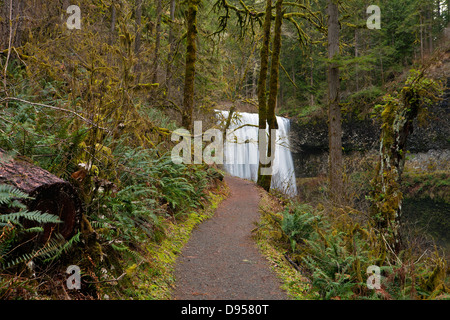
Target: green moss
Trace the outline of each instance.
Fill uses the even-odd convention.
[[[412,69],[410,75],[401,91],[394,95],[387,94],[384,98],[384,108],[381,114],[382,126],[380,148],[380,158],[375,177],[372,181],[373,192],[371,197],[373,202],[371,215],[375,220],[378,229],[395,251],[399,251],[399,236],[398,232],[403,198],[400,183],[402,173],[404,168],[406,141],[413,127],[413,122],[419,113],[439,95],[442,94],[442,89],[438,83],[424,77],[423,73]]]

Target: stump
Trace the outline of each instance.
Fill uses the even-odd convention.
[[[0,184],[9,184],[28,194],[32,199],[24,201],[24,203],[30,211],[37,210],[58,216],[62,222],[58,224],[46,224],[42,226],[44,230],[39,237],[39,242],[45,242],[50,238],[53,233],[60,233],[66,240],[74,235],[79,227],[82,211],[82,204],[75,189],[70,183],[59,178],[47,171],[21,158],[13,159],[7,155],[5,151],[0,148]],[[30,222],[25,222],[27,227],[31,227]]]

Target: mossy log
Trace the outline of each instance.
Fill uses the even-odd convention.
[[[70,183],[59,178],[45,170],[19,157],[14,159],[7,154],[4,150],[0,149],[0,184],[8,184],[13,186],[28,194],[31,198],[24,201],[24,203],[30,211],[37,210],[58,216],[62,222],[58,224],[45,224],[43,227],[44,231],[40,235],[38,240],[41,242],[47,241],[53,233],[60,233],[63,237],[67,239],[74,235],[79,227],[82,213],[82,204],[78,195],[75,189]],[[10,211],[10,208],[0,208],[2,213]],[[26,225],[28,228],[32,225]]]

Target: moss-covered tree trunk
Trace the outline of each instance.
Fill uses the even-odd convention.
[[[278,126],[276,118],[275,111],[277,100],[279,85],[279,67],[281,48],[281,30],[283,18],[283,14],[282,9],[283,0],[278,0],[276,3],[276,14],[274,30],[274,36],[272,52],[271,61],[270,75],[269,88],[269,94],[267,108],[267,121],[270,129],[278,129]]]
[[[152,82],[157,84],[158,80],[158,67],[159,53],[160,47],[161,31],[161,27],[162,5],[162,0],[157,0],[156,24],[155,37],[155,49],[154,54],[153,71],[153,75]]]
[[[263,36],[262,45],[260,53],[260,72],[258,80],[257,88],[258,102],[259,130],[266,130],[267,122],[267,108],[266,87],[269,59],[269,53],[270,35],[272,12],[272,4],[271,0],[267,0],[266,4],[265,17],[263,27]],[[261,170],[262,166],[260,161],[258,169],[258,175],[257,184],[263,187],[267,184],[267,177],[261,174]],[[265,135],[259,137],[258,146],[267,146],[267,138]],[[270,186],[270,180],[269,182],[269,188]]]
[[[269,95],[267,105],[266,120],[269,127],[269,137],[267,145],[267,159],[271,159],[270,163],[265,167],[271,173],[267,173],[258,177],[260,182],[259,184],[266,190],[270,189],[272,174],[271,174],[275,159],[274,156],[275,150],[272,150],[272,142],[276,137],[273,136],[278,128],[275,111],[276,107],[279,83],[279,65],[281,49],[281,31],[283,16],[283,12],[282,8],[283,0],[278,0],[276,3],[276,16],[275,20],[273,44],[271,59],[269,87]]]
[[[382,129],[380,139],[380,159],[376,169],[377,173],[372,182],[373,188],[371,214],[382,242],[386,244],[386,250],[392,251],[397,254],[401,248],[400,220],[403,196],[401,190],[401,176],[404,168],[407,138],[413,131],[413,122],[423,106],[431,103],[440,91],[439,87],[434,81],[424,78],[422,73],[409,78],[398,97],[387,96],[383,111],[381,115],[382,121]]]
[[[166,81],[165,83],[166,87],[167,97],[171,98],[171,88],[172,66],[175,50],[175,45],[176,45],[174,33],[174,24],[175,14],[176,2],[175,0],[171,0],[170,3],[170,19],[171,23],[170,23],[168,40],[169,44],[169,49],[167,58],[166,77]]]
[[[141,49],[141,39],[142,17],[142,0],[137,0],[136,2],[135,13],[135,34],[134,53],[136,57],[136,64],[134,65],[135,81],[136,84],[140,83],[140,68],[141,70],[140,61],[140,57],[139,57]]]
[[[136,22],[135,23],[135,45],[134,49],[135,55],[138,55],[140,51],[141,43],[141,30],[142,10],[142,0],[136,0],[135,17]]]
[[[336,203],[341,199],[343,187],[342,164],[342,140],[341,115],[339,93],[339,68],[337,64],[330,62],[328,68],[328,109],[329,131],[329,179],[331,200]],[[338,5],[336,0],[328,0],[328,59],[335,59],[339,54],[339,23],[338,18],[339,14]]]
[[[182,117],[182,126],[188,130],[192,128],[193,119],[194,101],[195,66],[197,49],[196,47],[197,25],[197,15],[199,0],[188,0],[187,25],[187,33],[186,40],[187,42],[186,49],[185,78],[184,85],[183,110]]]

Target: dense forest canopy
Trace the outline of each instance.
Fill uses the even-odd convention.
[[[201,222],[207,215],[194,216],[191,212],[202,212],[216,204],[223,177],[220,165],[174,163],[170,157],[173,146],[172,133],[181,126],[191,132],[195,121],[202,121],[204,130],[212,128],[227,129],[235,112],[259,113],[259,129],[278,129],[277,116],[284,116],[301,125],[325,120],[329,126],[329,163],[325,200],[310,206],[279,195],[287,210],[267,223],[277,225],[293,264],[304,264],[310,271],[317,297],[433,297],[448,293],[446,261],[437,255],[428,258],[417,277],[409,261],[419,261],[413,253],[404,251],[407,241],[399,236],[403,196],[401,187],[407,149],[406,142],[416,121],[426,122],[426,108],[440,101],[448,74],[439,74],[443,64],[448,63],[450,19],[450,0],[347,0],[153,0],[0,0],[0,162],[35,172],[48,171],[52,176],[42,175],[43,181],[67,188],[67,180],[76,190],[79,200],[72,211],[73,231],[64,236],[53,229],[40,228],[42,224],[61,225],[60,217],[34,210],[30,194],[39,195],[37,185],[29,183],[29,192],[11,186],[10,171],[0,174],[0,253],[0,298],[31,297],[17,288],[24,288],[40,279],[45,283],[42,295],[60,295],[47,265],[77,264],[84,268],[89,286],[79,297],[99,297],[105,292],[118,298],[128,297],[161,298],[157,286],[167,287],[166,262],[152,260],[171,237],[178,222],[192,224]],[[350,166],[343,157],[341,123],[352,119],[373,120],[381,131],[380,147],[374,163],[362,173],[364,200],[347,198],[350,189],[345,169]],[[382,291],[372,295],[362,285],[365,267],[376,263],[401,279],[402,293]],[[97,285],[105,267],[111,274],[111,281],[125,280],[123,288],[109,291]],[[41,260],[41,278],[26,281],[27,262]],[[267,166],[260,164],[257,183],[269,192],[272,174],[260,174]],[[166,277],[156,285],[135,275],[140,268],[156,277]],[[221,127],[217,123],[215,109],[230,111],[230,118]],[[30,234],[39,234],[43,232],[49,237],[28,247]],[[264,156],[271,157],[271,132],[264,142]],[[323,266],[320,260],[344,262],[345,267]],[[138,293],[126,291],[137,281],[145,283]],[[448,186],[448,173],[443,172],[442,187]],[[401,253],[405,256],[404,265],[397,265]],[[324,271],[321,275],[313,274],[314,269]],[[403,280],[407,272],[412,281]],[[24,219],[34,223],[21,224]],[[333,222],[321,217],[326,214]]]

